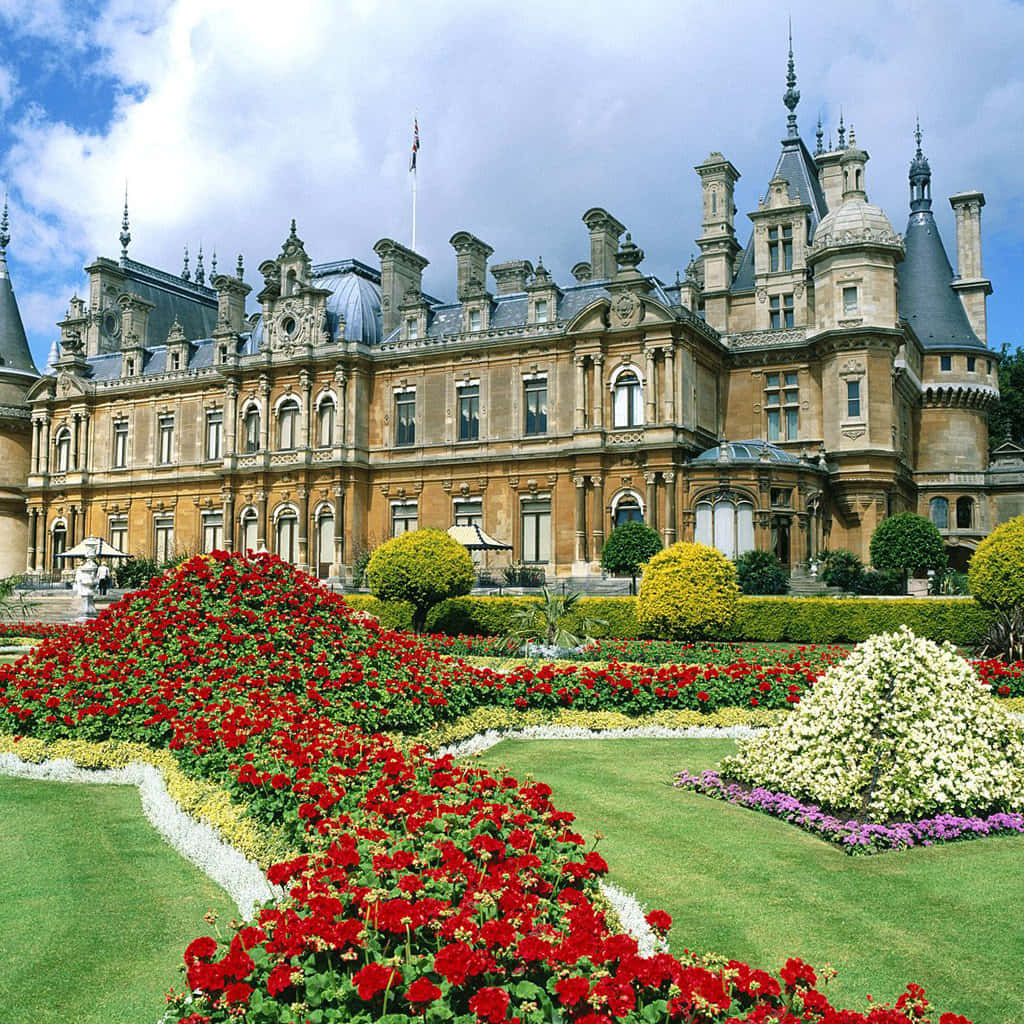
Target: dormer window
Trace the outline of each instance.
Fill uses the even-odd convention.
[[[942,355],[940,358],[940,370],[943,372],[951,372],[951,355]]]
[[[769,265],[770,271],[791,270],[793,263],[793,231],[791,223],[786,225],[770,227],[768,231]]]
[[[537,299],[535,305],[535,319],[536,323],[542,324],[548,322],[548,303],[546,299]]]
[[[172,352],[170,355],[170,369],[173,371],[177,371],[180,369],[181,359],[180,353],[176,352]]]
[[[130,358],[126,360],[125,369],[125,377],[131,377],[135,375],[135,363],[134,359]]]
[[[481,328],[481,315],[479,309],[472,309],[469,314],[469,328],[471,332],[478,332]]]
[[[417,340],[419,336],[419,327],[417,318],[411,317],[406,320],[406,335],[409,340]]]

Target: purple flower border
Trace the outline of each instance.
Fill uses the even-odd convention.
[[[886,825],[843,819],[824,812],[816,805],[802,803],[788,794],[759,787],[749,788],[737,783],[726,784],[714,770],[707,770],[696,776],[685,771],[677,774],[673,785],[780,818],[841,847],[849,854],[871,854],[1004,834],[1024,834],[1024,813],[998,812],[985,817],[966,817],[944,814],[914,822],[897,822]]]

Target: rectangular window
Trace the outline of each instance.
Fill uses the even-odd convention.
[[[155,560],[159,563],[170,561],[174,554],[173,517],[159,516],[154,519],[154,533],[155,537],[154,550]]]
[[[773,272],[778,271],[780,267],[779,227],[769,227],[768,232],[769,270]]]
[[[408,318],[406,322],[407,334],[407,338],[410,340],[414,340],[418,339],[418,322],[417,318]]]
[[[415,423],[416,401],[415,390],[412,389],[395,393],[395,446],[410,446],[415,444]]]
[[[940,358],[940,368],[942,372],[947,372],[951,371],[951,355],[942,355]]]
[[[522,528],[522,561],[530,563],[548,563],[551,559],[551,499],[536,499],[523,503],[521,512]]]
[[[475,332],[481,330],[481,316],[480,311],[475,309],[470,311],[469,318],[469,323],[470,331]]]
[[[219,512],[211,512],[202,514],[202,553],[209,553],[215,550],[223,550],[223,514]]]
[[[786,328],[793,328],[795,324],[794,309],[794,298],[793,294],[783,295],[783,326]]]
[[[535,319],[537,323],[548,323],[548,300],[538,299],[535,304]]]
[[[461,441],[478,440],[479,436],[479,385],[465,385],[458,389],[459,429],[458,439]]]
[[[547,406],[548,402],[547,385],[547,378],[533,378],[524,382],[525,431],[526,435],[538,435],[547,433]]]
[[[206,460],[219,460],[222,456],[223,411],[219,410],[208,411],[206,417]]]
[[[163,415],[158,418],[158,464],[167,465],[173,461],[173,449],[174,419],[173,415]]]
[[[260,451],[260,414],[258,408],[254,407],[250,407],[246,412],[244,417],[245,453],[254,453]]]
[[[172,371],[176,371],[180,369],[180,352],[172,352],[170,355],[170,368]]]
[[[418,526],[418,502],[393,502],[391,506],[391,521],[392,537],[416,530]]]
[[[781,434],[781,404],[780,375],[776,373],[766,374],[765,393],[765,406],[767,421],[767,441],[779,441]]]
[[[126,468],[127,462],[128,420],[116,420],[113,425],[113,445],[112,462],[113,468]]]
[[[973,373],[976,369],[976,357],[972,356],[967,356],[967,371]]]
[[[791,270],[793,265],[793,231],[791,223],[782,226],[783,270]]]
[[[797,371],[785,372],[784,379],[783,403],[786,428],[786,440],[796,440],[799,432],[799,401],[798,378]]]
[[[109,524],[109,539],[111,546],[123,553],[128,553],[128,522],[126,516],[110,517]]]
[[[847,417],[853,419],[858,419],[861,415],[860,379],[847,381]]]
[[[775,507],[783,507],[787,508],[791,507],[791,497],[792,491],[788,488],[771,488],[771,505]]]
[[[454,507],[454,519],[457,526],[482,526],[482,500],[474,499],[472,500],[456,500]]]
[[[858,309],[858,288],[855,286],[845,286],[842,290],[843,313],[848,316],[856,313]]]
[[[992,371],[992,362],[990,359],[986,361],[986,373],[991,375]]]
[[[779,329],[781,326],[781,297],[777,295],[769,297],[770,329]]]

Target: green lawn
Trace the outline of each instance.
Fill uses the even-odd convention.
[[[531,775],[552,785],[556,805],[577,813],[577,825],[589,840],[597,829],[605,835],[598,848],[611,866],[610,881],[637,895],[648,909],[663,908],[673,916],[672,949],[721,952],[776,971],[788,955],[798,955],[818,966],[830,961],[840,972],[828,990],[839,1005],[862,1010],[868,992],[877,999],[893,999],[909,980],[924,985],[935,1008],[963,1013],[977,1024],[1024,1024],[1024,837],[991,839],[854,859],[777,819],[669,787],[674,771],[709,768],[734,747],[729,740],[611,740],[602,742],[507,741],[481,755],[488,766],[504,765],[519,779]]]
[[[170,848],[144,818],[135,787],[67,784],[0,778],[0,1020],[7,1024],[137,1024],[156,1021],[165,1008],[164,994],[170,987],[183,988],[183,977],[177,969],[188,941],[211,930],[202,915],[214,908],[224,925],[238,913],[223,891]]]

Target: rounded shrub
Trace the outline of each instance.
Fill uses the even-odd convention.
[[[968,578],[970,592],[978,602],[986,606],[1004,610],[1024,606],[1024,516],[1018,516],[1002,524],[980,543],[969,563]]]
[[[443,599],[468,594],[475,580],[474,566],[468,550],[440,529],[418,529],[388,540],[373,551],[366,569],[366,580],[372,594],[384,601],[407,601],[414,607],[413,624],[416,631],[421,631],[429,609]]]
[[[635,593],[635,578],[642,568],[663,546],[661,538],[656,530],[643,522],[629,522],[616,527],[609,536],[602,549],[601,556],[601,564],[603,569],[613,574],[623,574],[631,576]]]
[[[742,592],[748,595],[774,595],[785,594],[788,589],[788,575],[774,552],[756,550],[744,552],[736,561],[737,580]]]
[[[873,568],[883,573],[922,575],[929,570],[941,571],[947,566],[947,558],[943,539],[937,528],[929,519],[912,512],[905,512],[888,517],[879,524],[872,536],[870,550]]]
[[[827,586],[834,586],[846,591],[856,591],[864,573],[864,567],[859,557],[846,549],[838,549],[827,553],[823,558],[822,577]]]
[[[653,556],[644,569],[637,601],[637,617],[639,629],[643,635],[667,639],[693,639],[714,638],[727,629],[734,615],[739,594],[735,565],[715,549],[701,544],[678,542]]]

